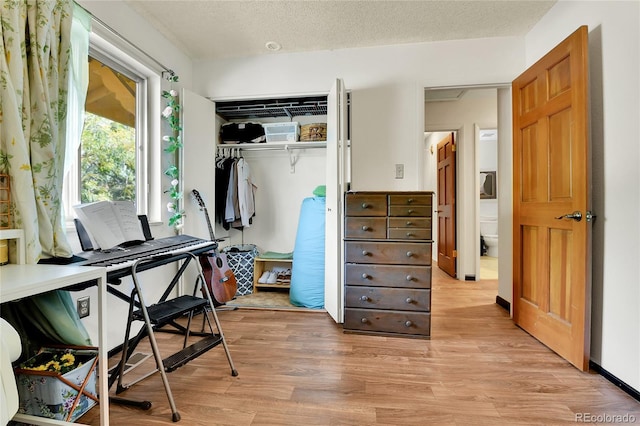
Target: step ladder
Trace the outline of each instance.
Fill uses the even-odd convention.
[[[179,257],[186,259],[157,304],[147,305],[144,300],[138,275],[145,263],[157,260],[157,257],[138,259],[132,266],[133,287],[130,298],[128,319],[118,372],[110,377],[110,386],[117,375],[118,382],[116,392],[118,394],[157,372],[161,375],[163,383],[172,412],[172,419],[175,423],[180,419],[166,374],[175,370],[215,347],[222,344],[231,369],[231,376],[237,376],[238,372],[235,368],[220,325],[212,297],[207,285],[197,257],[191,253],[183,253]],[[140,341],[148,336],[156,365],[156,369],[126,385],[122,383],[126,363]],[[180,333],[184,335],[182,349],[163,359],[154,333],[167,325],[173,326]],[[190,263],[194,265],[198,271],[193,295],[184,295],[171,299],[167,298]],[[190,329],[193,316],[201,313],[203,317],[203,326],[201,332],[192,332]],[[151,407],[151,401],[134,402],[118,399],[117,402],[133,405],[146,409]],[[135,337],[131,338],[131,326],[136,321],[143,321],[144,325]],[[187,346],[189,336],[200,336],[200,340]],[[187,316],[187,326],[182,326],[174,320]],[[195,296],[199,288],[203,297]]]

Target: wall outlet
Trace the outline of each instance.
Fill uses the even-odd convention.
[[[395,167],[395,178],[398,179],[403,179],[404,175],[404,164],[396,164]]]
[[[88,296],[77,299],[77,312],[80,318],[82,318],[86,317],[90,315],[90,297]]]

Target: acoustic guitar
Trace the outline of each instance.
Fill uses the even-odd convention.
[[[219,253],[217,249],[200,255],[199,258],[205,280],[213,299],[215,306],[220,306],[233,299],[237,291],[237,281],[235,276],[228,264],[227,257],[224,253]],[[211,240],[215,242],[215,237],[206,206],[199,193],[195,188],[192,192],[205,216]]]

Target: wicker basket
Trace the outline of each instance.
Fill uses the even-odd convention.
[[[301,126],[300,141],[326,141],[327,131],[327,123],[310,123],[312,124],[303,125]]]

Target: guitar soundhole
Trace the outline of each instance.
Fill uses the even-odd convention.
[[[222,268],[223,266],[223,262],[221,258],[220,257],[216,257],[216,264],[218,268]]]

